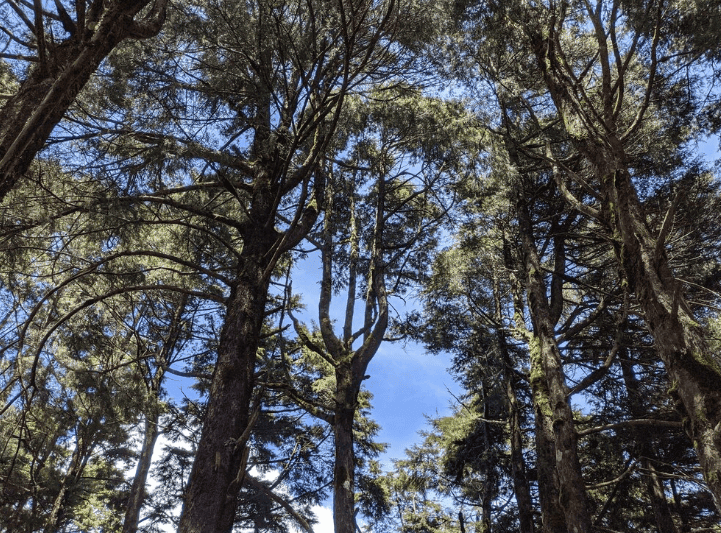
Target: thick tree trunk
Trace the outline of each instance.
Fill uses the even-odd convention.
[[[555,466],[555,448],[551,409],[547,384],[543,372],[542,361],[538,357],[530,359],[530,380],[532,400],[534,415],[534,428],[536,459],[536,475],[541,512],[543,533],[567,533],[564,512],[560,505],[559,484]],[[530,345],[534,343],[534,334],[525,329],[523,311],[523,289],[521,281],[514,276],[513,285],[516,328],[524,332],[524,340]],[[522,265],[519,265],[518,271],[523,271]]]
[[[613,108],[623,100],[612,103],[624,93],[620,88],[617,94],[614,86],[623,87],[626,79],[612,80],[612,69],[609,61],[607,35],[602,27],[599,11],[590,18],[596,28],[600,66],[604,71],[599,98],[605,103],[602,109],[585,110],[577,105],[578,99],[561,56],[557,13],[551,13],[545,36],[528,25],[526,29],[541,72],[557,109],[565,124],[585,125],[583,132],[569,131],[569,138],[589,163],[602,196],[602,209],[598,216],[609,229],[617,258],[631,292],[635,294],[644,315],[645,322],[655,341],[656,348],[672,383],[671,392],[681,403],[685,412],[687,432],[694,443],[705,480],[714,498],[717,509],[721,512],[721,363],[708,347],[701,330],[684,298],[681,283],[674,278],[665,251],[665,239],[674,215],[671,210],[658,236],[652,235],[630,173],[624,138],[632,138],[643,114],[644,107],[636,111],[640,113],[628,131],[622,132]],[[650,92],[656,72],[652,70],[648,74]],[[565,197],[578,207],[587,211],[589,207]],[[560,185],[565,178],[558,175]]]
[[[531,378],[532,398],[534,411],[535,429],[536,468],[539,498],[541,509],[543,533],[567,533],[565,516],[564,511],[560,504],[560,496],[559,481],[556,469],[556,459],[555,442],[552,424],[552,413],[547,386],[543,377],[543,370],[540,358],[531,359]]]
[[[55,126],[59,123],[75,99],[104,59],[121,41],[130,36],[149,37],[159,31],[164,19],[167,0],[157,0],[149,18],[140,22],[133,21],[139,11],[149,4],[150,0],[134,0],[130,1],[115,1],[95,10],[99,20],[91,22],[98,25],[94,30],[88,29],[84,21],[76,21],[75,35],[59,45],[51,44],[46,51],[46,60],[36,64],[15,95],[8,99],[0,112],[0,202],[28,169],[35,156],[43,147]]]
[[[217,360],[213,375],[203,429],[188,483],[179,529],[179,533],[229,533],[232,529],[247,460],[247,443],[256,354],[260,340],[269,283],[267,258],[276,238],[274,230],[262,227],[246,237],[240,259],[241,269],[228,301],[225,322],[221,332]]]
[[[564,512],[567,531],[575,533],[590,533],[592,529],[588,501],[577,452],[577,437],[571,408],[568,399],[568,391],[562,366],[560,352],[556,342],[553,323],[540,261],[533,237],[533,232],[530,215],[521,191],[517,197],[517,213],[523,253],[528,302],[534,330],[534,338],[529,347],[531,359],[531,383],[534,388],[534,398],[538,397],[537,413],[541,412],[545,424],[551,418],[555,450],[555,466],[558,479],[559,503]],[[545,435],[548,429],[544,428]]]
[[[353,422],[356,406],[355,394],[351,394],[353,387],[351,381],[352,377],[340,369],[336,373],[338,385],[336,399],[336,408],[333,427],[335,439],[335,457],[333,491],[333,504],[334,526],[335,533],[355,533],[354,488],[355,474],[355,462],[353,444]]]
[[[654,238],[647,227],[641,206],[627,170],[622,169],[605,176],[606,206],[619,239],[614,243],[617,257],[629,283],[631,291],[635,293],[644,313],[645,322],[653,337],[657,351],[666,368],[672,385],[669,392],[677,398],[683,406],[686,430],[696,449],[703,474],[716,503],[716,507],[721,513],[721,365],[706,343],[700,328],[682,294],[681,283],[675,279],[669,267],[661,236]]]

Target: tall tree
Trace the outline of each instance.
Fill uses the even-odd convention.
[[[435,98],[425,97],[416,89],[405,86],[378,89],[370,98],[356,101],[345,116],[345,127],[349,134],[348,144],[341,147],[348,156],[336,161],[327,190],[323,227],[315,241],[320,248],[322,275],[319,303],[320,345],[312,341],[296,323],[302,342],[332,365],[335,379],[333,389],[334,405],[316,411],[332,425],[335,437],[334,520],[336,531],[351,533],[355,530],[355,467],[353,425],[362,384],[369,364],[383,341],[390,324],[390,298],[401,295],[425,276],[425,266],[435,244],[435,235],[453,197],[442,193],[443,185],[449,183],[451,172],[461,168],[463,138],[458,134],[467,117],[460,106]],[[342,289],[346,290],[341,336],[333,331],[331,316],[332,297]],[[363,317],[356,321],[356,304],[362,301]]]
[[[650,230],[633,176],[634,137],[648,122],[647,114],[656,96],[662,97],[665,90],[673,89],[673,78],[661,65],[674,50],[668,48],[667,13],[662,2],[648,2],[643,6],[654,35],[645,38],[638,29],[624,28],[620,6],[601,3],[583,5],[580,12],[593,27],[592,41],[594,59],[583,65],[563,59],[570,54],[562,38],[568,24],[575,24],[565,2],[545,12],[541,26],[526,23],[525,30],[550,94],[574,146],[589,164],[589,172],[600,195],[598,208],[591,208],[593,213],[609,230],[614,237],[614,249],[630,289],[635,295],[644,312],[646,323],[657,344],[659,357],[663,360],[689,420],[688,430],[697,450],[704,476],[721,511],[721,364],[710,350],[696,317],[686,301],[681,281],[676,279],[668,263],[666,241],[674,213],[674,204],[669,209],[664,222],[656,233]],[[561,187],[578,176],[559,168],[557,180]],[[646,80],[642,90],[636,90],[633,70],[641,68]],[[584,83],[569,82],[587,77],[598,96],[592,98]],[[639,58],[637,53],[647,47],[646,57]],[[568,197],[573,206],[579,206],[578,200]]]

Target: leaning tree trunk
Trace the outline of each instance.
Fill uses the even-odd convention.
[[[163,340],[162,347],[156,354],[155,361],[157,368],[155,375],[150,375],[147,384],[149,389],[150,401],[148,412],[145,417],[143,442],[128,500],[123,526],[122,533],[135,533],[138,528],[142,506],[146,495],[145,489],[152,461],[152,457],[160,430],[159,426],[160,416],[160,393],[166,370],[169,366],[172,355],[175,351],[182,331],[182,319],[188,300],[188,295],[184,294],[176,308],[168,328],[168,332]]]
[[[60,488],[54,500],[52,508],[44,529],[44,533],[54,533],[60,529],[66,513],[67,507],[68,492],[74,488],[83,472],[86,460],[89,455],[89,451],[83,438],[79,434],[76,438],[76,444],[66,473],[62,480]]]
[[[79,13],[73,24],[74,35],[60,44],[45,41],[44,34],[39,41],[39,61],[32,69],[15,94],[8,100],[0,111],[0,202],[28,170],[35,156],[42,148],[53,130],[101,63],[120,42],[129,37],[144,38],[157,34],[165,18],[166,0],[156,0],[147,15],[136,22],[133,17],[152,2],[148,0],[101,2],[96,1],[92,3],[88,16],[97,20],[85,20],[86,13]],[[36,30],[42,34],[42,26]],[[78,7],[85,2],[77,2]]]
[[[247,463],[250,410],[256,355],[260,340],[269,284],[268,269],[268,258],[276,240],[276,231],[260,223],[258,228],[246,235],[240,259],[240,270],[227,304],[225,323],[221,331],[217,361],[214,369],[202,433],[188,483],[179,529],[179,533],[228,533],[232,530],[240,491]],[[268,219],[266,215],[255,220]]]
[[[140,514],[143,502],[145,498],[145,488],[152,461],[152,457],[156,442],[160,432],[158,427],[159,419],[159,411],[155,408],[152,413],[146,415],[144,426],[144,433],[142,446],[126,509],[122,532],[125,533],[135,533],[138,528]]]
[[[684,414],[684,426],[696,449],[704,477],[714,498],[717,509],[721,512],[721,365],[710,349],[682,293],[681,282],[675,279],[669,267],[664,247],[664,229],[657,238],[652,236],[646,224],[644,214],[628,171],[621,169],[605,176],[605,190],[606,207],[618,239],[614,243],[618,260],[643,311],[646,324],[654,339],[657,351],[664,364],[672,385],[669,392],[681,402]]]
[[[611,65],[607,39],[609,29],[604,29],[600,11],[588,14],[596,30],[599,66],[603,74],[598,96],[603,108],[587,110],[577,104],[581,84],[569,83],[570,78],[559,35],[563,20],[554,11],[550,15],[547,26],[542,33],[532,24],[526,24],[525,28],[539,68],[557,110],[569,130],[569,139],[589,163],[601,197],[601,210],[593,215],[608,227],[617,260],[629,285],[630,292],[634,293],[672,384],[670,391],[683,407],[686,430],[696,449],[704,478],[714,498],[716,507],[721,513],[721,363],[709,348],[702,331],[684,297],[681,282],[672,275],[665,250],[665,241],[673,220],[673,207],[669,211],[658,235],[652,235],[629,170],[630,164],[624,140],[636,138],[648,101],[635,110],[636,119],[622,132],[616,108],[621,109],[625,78],[613,79],[619,72]],[[647,96],[652,94],[656,77],[656,49],[659,39],[662,3],[658,5],[654,39],[650,43],[653,58],[648,74]],[[565,198],[575,207],[588,213],[596,210],[573,198],[566,189]],[[565,177],[557,176],[558,184],[565,188]]]

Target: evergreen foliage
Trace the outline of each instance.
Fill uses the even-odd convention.
[[[335,532],[490,533],[690,532],[720,530],[721,502],[721,181],[697,148],[719,134],[718,3],[710,0],[563,0],[557,1],[325,0],[7,1],[0,10],[0,532],[309,531],[317,525],[313,509],[333,499]],[[384,471],[370,389],[378,379],[370,362],[383,346],[409,340],[452,357],[451,372],[462,388],[447,416],[428,417],[428,430]],[[318,264],[319,280],[301,279],[303,265]]]

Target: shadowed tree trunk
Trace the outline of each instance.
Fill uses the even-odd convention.
[[[225,322],[221,332],[217,359],[213,375],[201,438],[190,475],[179,531],[183,533],[228,532],[232,530],[237,506],[237,497],[243,482],[247,462],[251,395],[253,390],[256,353],[260,340],[269,283],[269,260],[277,234],[271,224],[259,224],[260,229],[248,233],[240,258],[240,271],[227,303]],[[252,212],[261,221],[271,220],[269,202],[259,201]]]
[[[517,398],[514,372],[515,368],[509,351],[506,333],[502,328],[496,327],[496,336],[503,362],[503,377],[509,409],[509,426],[511,453],[511,472],[519,515],[520,533],[534,533],[535,529],[533,518],[533,506],[525,461],[523,455],[523,448],[521,422],[521,413]],[[498,276],[494,273],[494,306],[495,320],[498,325],[503,323],[501,292]],[[506,269],[513,270],[510,258],[504,258]],[[511,274],[512,282],[516,283],[515,275]],[[505,236],[504,238],[504,250],[506,247]]]
[[[542,519],[542,532],[547,533],[567,533],[564,512],[560,505],[559,482],[555,467],[556,456],[552,420],[552,414],[547,383],[543,377],[543,369],[539,358],[532,358],[530,362],[530,380],[532,400],[534,415],[534,428],[536,459],[536,474]],[[516,279],[514,283],[514,303],[516,328],[522,332],[523,338],[530,346],[534,341],[534,336],[532,332],[526,330],[524,317],[523,290],[520,280]]]
[[[140,454],[127,505],[125,517],[123,524],[123,533],[135,533],[138,527],[140,514],[145,497],[145,488],[151,465],[153,452],[160,432],[158,427],[159,419],[159,413],[157,411],[147,415],[144,422],[144,430],[143,441]]]
[[[145,489],[152,462],[152,457],[160,431],[159,425],[160,417],[159,395],[166,370],[169,366],[171,357],[176,348],[182,329],[182,319],[188,299],[188,295],[183,295],[180,303],[177,307],[168,328],[168,335],[163,339],[162,348],[155,358],[157,369],[155,375],[149,376],[147,384],[149,388],[150,398],[149,412],[145,413],[143,441],[135,474],[128,499],[122,533],[135,533],[138,528],[141,510],[146,496]]]
[[[652,444],[644,434],[642,429],[634,427],[635,440],[638,444],[638,453],[641,458],[641,465],[647,472],[646,485],[648,495],[654,515],[657,529],[659,533],[678,533],[673,520],[666,496],[662,481],[657,474],[653,465],[653,459],[655,455]],[[633,418],[638,419],[647,418],[647,412],[644,407],[638,381],[632,367],[632,362],[628,357],[628,353],[620,353],[620,363],[624,382],[627,392],[631,414]]]

